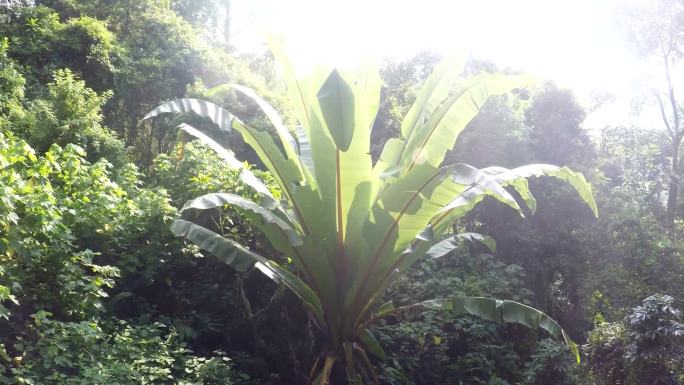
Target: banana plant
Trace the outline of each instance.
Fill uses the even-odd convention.
[[[500,95],[531,83],[529,76],[482,73],[474,76],[464,76],[464,62],[450,60],[437,65],[401,124],[401,136],[387,141],[377,162],[370,156],[370,132],[379,106],[381,83],[377,68],[349,71],[322,68],[300,77],[279,50],[274,52],[286,81],[287,91],[298,125],[288,128],[274,108],[250,89],[237,85],[224,85],[256,103],[273,125],[273,130],[259,130],[249,126],[219,105],[199,99],[177,99],[160,105],[145,116],[146,120],[164,113],[193,113],[212,120],[217,130],[238,132],[247,144],[252,147],[277,184],[282,196],[278,198],[227,149],[220,146],[209,136],[185,124],[179,127],[217,152],[229,167],[240,169],[240,179],[262,197],[258,202],[227,192],[211,193],[187,202],[182,209],[185,217],[172,223],[172,230],[241,272],[254,267],[279,284],[283,284],[297,296],[325,335],[326,347],[312,367],[309,383],[328,384],[335,364],[346,373],[348,382],[378,381],[370,356],[387,357],[369,327],[382,318],[415,315],[428,308],[478,316],[490,321],[516,323],[544,330],[554,337],[565,341],[579,362],[577,346],[554,320],[537,309],[513,301],[476,297],[449,297],[403,306],[379,302],[384,291],[421,257],[438,258],[454,250],[462,239],[480,240],[493,247],[490,239],[474,234],[453,234],[453,224],[488,196],[521,213],[534,212],[537,205],[527,183],[529,177],[552,176],[568,182],[597,216],[597,211],[590,186],[582,175],[562,166],[535,164],[512,169],[497,167],[479,169],[463,164],[442,164],[447,152],[490,96]],[[287,267],[188,219],[190,214],[228,205],[242,212],[278,250],[291,260],[294,268]]]

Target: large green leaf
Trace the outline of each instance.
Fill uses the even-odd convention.
[[[336,232],[335,203],[334,199],[336,188],[334,169],[336,150],[334,143],[328,132],[321,114],[316,112],[320,110],[316,96],[325,80],[330,76],[330,70],[322,69],[317,69],[306,76],[301,76],[297,72],[279,41],[272,38],[268,42],[287,87],[287,95],[293,108],[295,115],[302,127],[297,133],[300,143],[306,143],[311,150],[307,167],[313,174],[316,185],[312,185],[313,193],[307,193],[309,197],[298,203],[302,206],[299,210],[303,216],[307,208],[311,208],[311,218],[306,218],[313,223],[305,225],[307,235],[319,239],[337,239]],[[332,242],[318,242],[318,255],[328,256],[335,253],[336,245]],[[313,198],[314,193],[320,198],[317,202]],[[325,280],[333,279],[326,275]],[[329,259],[325,257],[326,263],[330,263]]]
[[[337,291],[336,299],[349,287],[347,281],[363,256],[363,248],[361,226],[369,209],[373,186],[372,161],[369,153],[370,143],[369,131],[361,127],[357,130],[355,124],[349,127],[341,126],[345,122],[366,122],[370,125],[370,116],[375,111],[364,104],[367,100],[379,94],[379,82],[372,81],[373,77],[364,72],[356,73],[341,73],[336,71],[329,74],[325,83],[316,92],[317,97],[305,99],[309,112],[310,124],[306,133],[313,155],[314,173],[321,201],[316,208],[320,224],[317,228],[316,238],[336,241],[318,242],[317,249],[318,255],[325,256],[334,268]],[[351,89],[355,98],[345,99]],[[326,117],[324,109],[336,118]],[[311,89],[302,95],[312,95]],[[339,136],[340,130],[347,130]],[[334,88],[342,87],[341,91]]]
[[[541,311],[518,302],[481,297],[457,297],[424,301],[412,305],[396,308],[393,314],[402,317],[409,317],[418,315],[426,308],[435,308],[450,311],[456,314],[473,315],[489,321],[501,323],[518,323],[533,329],[541,328],[557,339],[562,339],[573,353],[578,363],[580,362],[579,351],[576,344],[570,339],[565,331],[550,317]]]
[[[413,104],[402,121],[401,132],[403,139],[397,138],[390,138],[385,144],[379,160],[374,167],[374,172],[384,183],[388,177],[396,176],[406,169],[401,166],[401,159],[406,149],[406,142],[427,123],[428,119],[444,101],[452,90],[463,71],[465,63],[465,58],[455,59],[445,60],[435,66],[434,70],[425,82]],[[381,184],[380,189],[383,189]]]
[[[301,143],[307,144],[312,151],[306,152],[304,147],[300,148],[300,154],[307,159],[307,168],[315,175],[316,191],[321,199],[312,206],[317,224],[309,227],[309,235],[316,243],[309,248],[321,260],[324,256],[336,277],[324,276],[322,280],[333,284],[338,292],[345,289],[350,267],[356,266],[355,259],[363,257],[363,245],[361,241],[361,227],[370,204],[370,197],[373,188],[372,161],[369,153],[370,143],[369,129],[377,111],[381,83],[376,70],[349,71],[341,72],[319,67],[306,77],[300,77],[278,44],[271,40],[271,46],[287,85],[288,95],[303,129],[298,134]]]
[[[240,132],[245,140],[256,152],[264,164],[269,170],[287,198],[301,228],[304,243],[300,248],[303,257],[299,260],[306,269],[305,274],[311,279],[310,283],[319,295],[327,311],[325,315],[331,319],[338,318],[334,304],[337,300],[337,272],[333,260],[321,256],[333,255],[336,244],[332,242],[322,242],[321,239],[335,239],[335,227],[330,216],[334,211],[327,209],[321,195],[309,185],[303,184],[304,180],[296,163],[292,160],[286,159],[278,149],[271,136],[266,132],[258,131],[247,126],[236,120],[234,124],[235,129]]]
[[[223,108],[213,103],[204,100],[189,98],[183,98],[164,103],[158,106],[148,113],[142,120],[153,118],[163,113],[194,113],[210,120],[223,131],[232,131],[232,123],[235,118],[232,114]]]
[[[477,233],[470,232],[466,233],[461,233],[445,239],[433,245],[426,253],[428,257],[435,258],[440,258],[449,253],[461,245],[463,240],[473,242],[477,241],[485,245],[490,251],[494,252],[496,248],[496,244],[493,238]]]
[[[405,173],[417,165],[425,163],[438,167],[442,162],[448,150],[452,149],[460,133],[477,114],[482,106],[490,96],[499,95],[531,83],[531,77],[523,75],[482,74],[461,81],[433,113],[425,117],[425,124],[416,124],[414,129],[407,134],[406,141],[401,157],[401,164],[406,167]]]
[[[334,243],[320,243],[319,239],[326,239],[335,234],[335,225],[330,220],[330,214],[335,212],[331,210],[322,210],[324,204],[318,192],[313,190],[312,186],[304,184],[303,177],[294,161],[285,158],[278,149],[271,136],[266,132],[255,130],[235,120],[234,126],[237,131],[241,133],[246,142],[254,149],[261,160],[271,173],[288,200],[301,227],[302,234],[306,236],[304,248],[309,250],[313,253],[323,251],[324,247],[335,247]],[[335,281],[332,277],[334,270],[326,258],[308,258],[312,267],[312,278],[320,282],[321,286],[326,285],[330,286],[328,291],[332,293]]]
[[[464,71],[465,62],[465,58],[452,59],[445,60],[437,64],[419,91],[415,101],[407,113],[402,122],[401,129],[401,133],[405,140],[409,138],[417,127],[425,123],[428,118],[432,115],[437,108],[448,96],[457,81]]]
[[[463,164],[455,165],[454,179],[458,182],[469,185],[469,187],[465,189],[452,200],[441,208],[430,221],[429,225],[438,236],[444,233],[453,222],[467,213],[488,195],[516,210],[523,216],[523,212],[514,197],[491,175],[471,166]]]
[[[229,193],[210,193],[189,201],[182,207],[181,212],[193,209],[198,210],[205,210],[229,205],[240,209],[245,213],[252,223],[258,227],[268,238],[276,248],[292,257],[296,254],[292,248],[303,244],[302,239],[293,226],[280,217],[276,215],[271,211],[252,201],[241,196]]]
[[[178,219],[173,222],[171,226],[171,230],[175,235],[184,237],[191,241],[203,250],[207,251],[235,269],[239,271],[245,271],[260,259],[258,256],[245,247],[234,241],[223,237],[216,233],[186,220]]]
[[[295,114],[300,124],[304,127],[304,131],[308,134],[312,125],[310,107],[310,99],[317,91],[323,81],[315,76],[299,77],[288,56],[280,43],[275,39],[269,39],[268,43],[269,47],[275,58],[275,61],[280,70],[280,74],[284,78],[287,88],[287,95],[293,108]],[[329,75],[326,72],[325,76]]]
[[[337,242],[335,249],[329,251],[328,256],[335,268],[339,287],[345,287],[349,273],[348,269],[347,254],[345,250],[345,222],[347,218],[347,210],[351,204],[354,192],[347,187],[356,187],[343,174],[347,171],[353,171],[354,167],[343,160],[344,152],[348,150],[354,137],[354,95],[352,89],[337,70],[333,70],[316,94],[318,104],[316,118],[320,125],[312,125],[310,133],[314,150],[319,154],[314,160],[319,178],[321,175],[320,171],[329,171],[328,183],[321,188],[321,195],[325,206],[330,208],[330,212],[334,213],[334,227],[330,227],[331,234]],[[322,130],[323,124],[328,130]]]
[[[333,70],[328,77],[319,90],[316,96],[325,122],[338,150],[342,151],[346,151],[351,143],[354,133],[355,124],[354,101],[354,94],[351,87],[337,70]]]
[[[236,242],[201,226],[185,220],[179,219],[172,223],[171,229],[174,234],[186,238],[203,250],[207,251],[238,271],[244,271],[253,265],[259,270],[277,283],[283,283],[299,297],[320,323],[324,320],[322,307],[319,299],[314,291],[301,279],[275,262],[267,259],[257,254]]]

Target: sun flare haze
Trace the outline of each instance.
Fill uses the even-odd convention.
[[[275,0],[239,0],[231,3],[233,42],[239,50],[252,51],[266,50],[263,37],[272,34],[282,37],[294,53],[293,59],[305,66],[318,62],[332,63],[338,66],[350,65],[361,58],[404,58],[427,51],[447,56],[465,54],[492,61],[501,67],[525,71],[574,90],[583,105],[592,109],[586,124],[589,129],[599,129],[616,119],[626,123],[649,127],[659,118],[654,105],[647,105],[637,117],[633,112],[633,103],[643,103],[641,94],[650,92],[646,84],[654,79],[661,81],[659,72],[650,61],[631,52],[618,23],[620,5],[627,2],[618,0],[585,0],[569,1],[549,0],[419,1],[362,0],[340,1],[295,0],[286,2]],[[599,109],[593,109],[599,100],[603,101]],[[638,3],[646,0],[631,0],[626,3]]]

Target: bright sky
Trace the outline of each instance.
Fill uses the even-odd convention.
[[[554,80],[561,86],[573,89],[586,108],[591,107],[593,95],[613,94],[620,97],[590,115],[584,125],[591,130],[605,125],[632,122],[644,126],[660,126],[657,116],[650,107],[644,110],[640,119],[630,115],[634,95],[647,92],[646,81],[659,73],[636,60],[625,44],[616,23],[616,7],[619,0],[471,0],[419,0],[415,1],[395,0],[235,0],[230,4],[233,22],[232,41],[239,49],[252,50],[262,46],[259,30],[279,33],[283,36],[299,59],[308,62],[332,61],[341,65],[363,56],[406,57],[421,51],[430,50],[447,55],[464,51],[495,62],[500,66],[520,69],[537,76]]]

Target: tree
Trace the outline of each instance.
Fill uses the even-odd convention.
[[[238,131],[271,173],[281,191],[274,194],[235,158],[234,154],[191,126],[181,124],[181,128],[218,152],[230,167],[241,168],[241,179],[261,195],[261,203],[228,193],[212,193],[187,202],[182,210],[183,218],[175,221],[171,229],[240,271],[255,267],[270,278],[288,287],[299,297],[325,335],[321,356],[314,363],[309,381],[327,385],[336,364],[347,381],[358,383],[364,378],[378,380],[367,353],[383,358],[385,354],[369,327],[376,321],[387,317],[407,317],[426,308],[436,308],[460,314],[473,314],[492,321],[518,323],[548,331],[552,336],[564,339],[579,359],[576,346],[556,322],[540,311],[514,301],[477,297],[448,297],[395,308],[391,302],[376,306],[380,295],[407,269],[423,256],[438,258],[455,249],[463,238],[491,243],[480,235],[453,233],[452,224],[489,196],[523,213],[521,206],[504,187],[514,188],[532,212],[536,204],[527,184],[527,177],[547,175],[569,182],[596,215],[597,211],[590,187],[582,175],[564,167],[538,164],[511,169],[492,167],[480,170],[464,164],[440,165],[459,134],[491,95],[498,95],[529,83],[529,77],[486,74],[463,77],[463,63],[447,61],[436,67],[401,124],[402,138],[389,139],[375,165],[370,157],[370,131],[378,109],[381,81],[375,70],[341,72],[336,69],[321,69],[306,78],[298,77],[276,49],[286,76],[289,97],[299,124],[296,141],[274,109],[246,87],[230,86],[259,105],[275,127],[276,142],[270,132],[252,129],[220,106],[198,99],[180,99],[162,104],[146,115],[145,120],[167,112],[194,113],[209,119],[222,131]],[[219,234],[211,224],[200,225],[191,221],[198,213],[229,205],[241,210],[266,236],[277,250],[293,260],[295,272]]]
[[[594,164],[596,155],[588,134],[581,125],[587,115],[570,90],[566,89],[560,89],[552,83],[548,83],[532,99],[531,105],[525,112],[525,123],[530,129],[530,140],[531,150],[536,161],[558,164],[572,165],[583,171],[591,169]]]
[[[128,163],[123,143],[115,135],[109,128],[103,127],[101,123],[103,118],[101,108],[110,96],[110,91],[100,95],[85,86],[85,82],[74,77],[70,70],[57,70],[53,76],[53,81],[47,85],[47,93],[44,98],[33,100],[23,117],[15,120],[14,131],[25,136],[30,145],[40,153],[44,153],[54,144],[64,146],[70,143],[78,145],[85,149],[89,161],[95,161],[104,158],[118,168]]]
[[[374,160],[378,158],[387,139],[399,136],[401,121],[414,101],[420,86],[430,74],[433,68],[440,60],[439,56],[430,52],[422,52],[402,61],[390,61],[382,65],[380,72],[385,86],[382,91],[382,97],[376,118],[371,131],[371,154]]]
[[[653,57],[661,63],[665,85],[664,89],[654,91],[663,123],[666,129],[671,149],[671,158],[667,204],[666,209],[666,226],[672,239],[676,239],[674,224],[676,214],[678,195],[680,187],[680,161],[679,156],[680,148],[684,134],[684,125],[681,118],[682,111],[676,96],[673,74],[679,60],[682,56],[682,34],[684,30],[684,0],[658,0],[653,4],[641,4],[628,7],[624,17],[626,34],[639,55],[647,55]]]

